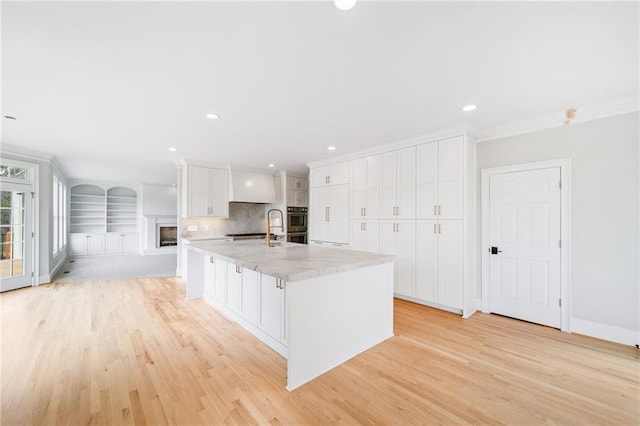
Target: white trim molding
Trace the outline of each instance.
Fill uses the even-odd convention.
[[[522,120],[485,129],[473,131],[474,136],[477,143],[492,140],[563,126],[566,119],[566,110],[563,110],[537,117]],[[603,103],[570,106],[577,109],[575,118],[571,120],[571,124],[575,124],[628,113],[640,111],[640,100],[637,96],[633,96]]]
[[[481,246],[481,260],[482,264],[481,283],[482,292],[481,296],[483,313],[491,313],[490,296],[489,263],[489,255],[486,249],[490,246],[489,190],[490,176],[499,174],[555,167],[559,167],[562,184],[561,193],[561,227],[560,231],[561,239],[561,277],[560,281],[561,291],[561,330],[565,332],[571,332],[570,321],[571,313],[571,192],[572,162],[570,158],[489,168],[481,170],[481,223],[482,227]]]
[[[596,338],[614,342],[626,345],[633,346],[640,344],[640,331],[613,326],[580,319],[573,317],[575,318],[571,318],[572,332]]]

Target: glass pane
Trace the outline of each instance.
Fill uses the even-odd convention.
[[[21,242],[14,242],[13,245],[11,254],[13,259],[24,259],[24,244]]]
[[[19,225],[17,226],[13,226],[11,236],[11,241],[14,242],[19,242],[24,241],[24,234],[23,236],[24,230],[24,226]]]
[[[11,210],[6,208],[0,208],[0,225],[10,225],[11,223]]]
[[[1,191],[0,198],[0,207],[10,207],[11,205],[11,191]]]
[[[3,278],[10,277],[11,275],[11,261],[7,260],[0,260],[0,277]]]
[[[13,167],[11,168],[10,169],[10,177],[18,179],[21,179],[26,180],[27,176],[27,171],[25,168]]]
[[[0,166],[0,177],[8,177],[9,175],[9,168],[6,166]]]
[[[12,261],[11,276],[15,276],[24,275],[23,266],[24,268],[24,263],[22,259],[18,259],[20,260],[16,260]]]
[[[0,260],[2,260],[9,259],[11,255],[11,248],[10,243],[4,243],[0,244]]]
[[[12,229],[8,226],[0,226],[0,243],[10,242],[10,236],[11,234],[10,229]]]
[[[16,225],[23,225],[24,223],[24,209],[13,209],[12,212],[13,220],[13,224]],[[1,223],[4,224],[4,222]]]

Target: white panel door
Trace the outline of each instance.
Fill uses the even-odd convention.
[[[349,193],[348,184],[331,188],[330,193],[330,200],[328,212],[329,232],[328,241],[333,242],[348,244],[349,240]]]
[[[560,297],[560,191],[559,187],[560,175],[560,167],[493,175],[490,179],[490,240],[492,248],[485,248],[496,252],[490,256],[490,303],[492,312],[558,328],[561,320]]]
[[[105,254],[106,239],[105,234],[90,234],[88,240],[88,255],[100,254]]]
[[[366,192],[366,159],[358,159],[351,162],[349,186],[350,190],[350,218],[355,219],[364,217],[364,213]]]
[[[397,260],[396,265],[397,271],[396,278],[397,292],[404,295],[414,297],[416,296],[415,285],[415,255],[416,229],[414,220],[402,220],[396,222],[397,246]]]
[[[439,222],[437,226],[438,248],[437,278],[438,286],[437,303],[447,306],[457,308],[462,308],[463,281],[463,221],[459,220],[444,220]]]
[[[242,295],[242,268],[234,264],[228,263],[227,266],[227,304],[230,309],[237,313],[241,313]]]
[[[464,138],[461,136],[441,141],[438,144],[438,157],[439,161],[438,172],[438,217],[441,219],[463,219],[463,206],[464,174],[463,170],[464,164]]]
[[[208,205],[209,175],[209,169],[205,167],[195,166],[188,166],[188,216],[193,217],[206,216],[208,213]]]
[[[418,220],[416,223],[416,297],[431,302],[437,303],[438,299],[437,276],[438,254],[438,232],[437,222],[432,220]]]
[[[366,251],[375,253],[379,253],[379,230],[378,221],[369,221],[355,220],[350,222],[350,237],[349,248],[353,250]]]
[[[242,315],[246,318],[253,324],[257,324],[258,320],[259,289],[259,281],[260,273],[249,269],[244,268],[242,272],[242,304],[241,309]]]
[[[32,245],[32,198],[30,194],[32,189],[30,185],[2,182],[0,213],[1,217],[0,224],[0,291],[7,291],[32,285],[33,264]]]
[[[138,245],[138,233],[125,233],[122,237],[122,253],[133,253],[137,251]]]
[[[274,277],[262,273],[261,278],[260,304],[259,327],[269,335],[279,341],[282,339],[282,334],[284,330],[282,326],[284,310],[284,290],[279,288]]]
[[[330,201],[330,188],[312,188],[311,193],[310,207],[309,214],[310,218],[309,237],[310,240],[327,241],[329,224],[328,219],[328,212]]]
[[[214,291],[213,295],[219,302],[226,303],[227,277],[227,262],[219,259],[214,259],[215,263],[215,267],[214,274],[215,277],[214,282]]]
[[[109,254],[122,253],[122,234],[118,233],[106,233],[106,252]]]
[[[364,210],[364,216],[368,219],[375,219],[379,218],[380,198],[379,190],[380,180],[380,161],[379,156],[372,156],[365,159],[366,165],[365,201]]]
[[[433,219],[437,217],[438,194],[438,142],[434,142],[417,146],[417,173],[416,203],[417,212],[416,214],[418,219]]]
[[[204,270],[203,295],[205,299],[213,298],[215,293],[215,272],[216,266],[214,256],[203,256],[204,260]]]
[[[80,255],[86,255],[88,248],[86,234],[82,233],[71,233],[68,238],[69,248],[68,254],[73,256]]]
[[[210,177],[210,186],[208,200],[209,198],[209,216],[220,217],[229,217],[229,180],[228,171],[224,169],[213,169],[209,169]]]

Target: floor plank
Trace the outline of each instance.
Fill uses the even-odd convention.
[[[395,336],[289,394],[286,390],[286,360],[201,300],[186,301],[184,283],[177,278],[148,278],[132,280],[86,281],[57,283],[0,294],[0,315],[2,329],[1,378],[1,424],[121,424],[125,425],[160,424],[414,424],[640,424],[640,363],[637,349],[493,315],[476,314],[470,319],[403,301],[395,300]]]

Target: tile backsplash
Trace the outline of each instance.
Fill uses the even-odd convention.
[[[229,219],[213,218],[184,218],[180,220],[180,232],[181,236],[186,238],[209,237],[217,237],[235,233],[262,233],[266,232],[266,217],[267,205],[263,204],[241,203],[229,203]],[[193,229],[197,226],[197,230]]]

